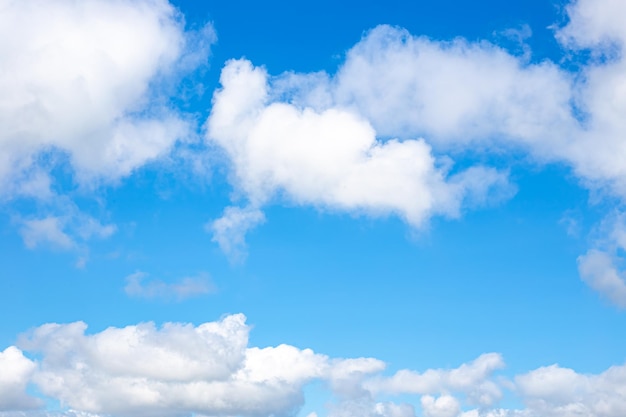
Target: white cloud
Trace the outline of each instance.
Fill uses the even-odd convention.
[[[598,226],[596,233],[599,237],[594,243],[594,247],[578,258],[578,269],[582,280],[617,306],[621,308],[626,308],[626,278],[623,266],[624,258],[623,254],[626,249],[626,213],[617,211],[607,216]]]
[[[457,417],[461,411],[460,403],[457,399],[449,395],[442,395],[436,398],[430,395],[426,395],[421,398],[421,404],[425,417]]]
[[[502,397],[502,392],[497,383],[491,379],[494,372],[503,368],[504,364],[502,356],[496,352],[482,355],[473,361],[454,369],[431,369],[421,373],[409,370],[400,370],[390,377],[380,377],[369,380],[364,383],[365,388],[374,393],[384,393],[401,394],[406,393],[430,395],[437,394],[445,394],[451,392],[461,392],[466,394],[471,402],[479,405],[490,406]],[[443,399],[441,404],[447,404],[449,400]],[[431,402],[428,397],[425,401],[431,406]]]
[[[460,38],[447,42],[431,40],[425,37],[413,36],[406,31],[388,26],[379,26],[369,33],[347,53],[346,60],[333,81],[330,93],[333,101],[339,105],[356,109],[369,120],[381,135],[407,137],[419,135],[441,148],[467,147],[475,148],[486,142],[492,145],[497,142],[516,140],[542,148],[545,136],[554,136],[555,130],[564,134],[571,128],[572,118],[569,112],[570,81],[556,65],[549,62],[532,65],[489,42],[470,42]]]
[[[44,245],[63,250],[81,250],[84,242],[94,238],[102,239],[107,238],[114,234],[117,228],[110,224],[104,224],[92,217],[80,211],[69,199],[57,196],[54,200],[56,206],[51,211],[56,211],[60,215],[49,215],[42,218],[26,219],[17,218],[16,222],[20,224],[20,233],[26,246],[31,249]]]
[[[570,21],[567,26],[558,33],[558,37],[563,43],[572,47],[586,48],[597,47],[606,47],[612,43],[618,42],[622,48],[626,39],[626,29],[622,23],[620,16],[626,13],[626,4],[620,1],[610,0],[577,0],[570,3],[566,8]]]
[[[626,170],[623,163],[626,153],[626,145],[623,140],[626,124],[622,118],[626,104],[621,93],[626,83],[626,60],[619,58],[588,64],[579,75],[568,72],[551,62],[530,63],[489,42],[470,42],[461,38],[446,42],[411,35],[407,31],[387,26],[379,26],[370,32],[348,52],[345,61],[334,77],[315,74],[284,74],[276,84],[280,90],[275,96],[284,96],[301,106],[312,106],[318,109],[333,108],[350,109],[366,119],[381,136],[406,138],[423,136],[436,150],[445,152],[480,151],[486,153],[505,150],[528,153],[539,162],[566,162],[586,185],[608,189],[620,196],[626,197]],[[594,2],[579,2],[568,9],[574,18],[570,24],[557,33],[566,46],[573,46],[565,39],[580,38],[583,32],[577,15],[587,15],[580,8],[599,7]],[[602,17],[619,15],[620,6],[606,0]],[[594,26],[603,27],[603,20],[596,22],[591,12],[587,17]],[[613,38],[623,36],[623,32],[606,29]]]
[[[151,322],[123,328],[110,328],[93,335],[85,335],[86,325],[80,322],[65,325],[49,324],[38,327],[22,340],[21,347],[42,357],[32,380],[43,394],[59,400],[63,405],[82,412],[121,415],[184,415],[195,413],[206,415],[243,415],[247,416],[284,415],[300,407],[303,401],[302,386],[313,380],[329,380],[354,373],[365,374],[382,368],[382,362],[371,359],[331,359],[307,349],[300,349],[287,345],[263,348],[247,346],[249,328],[243,315],[230,315],[219,321],[197,325],[169,323],[158,329]]]
[[[35,363],[28,359],[23,354],[18,348],[11,346],[0,352],[0,411],[9,410],[26,410],[37,407],[39,403],[37,400],[27,395],[25,390],[36,367]]]
[[[77,3],[69,0],[20,2],[4,0],[0,15],[0,54],[4,57],[0,76],[0,122],[3,128],[0,138],[3,159],[0,164],[0,178],[9,182],[20,166],[34,164],[36,153],[55,148],[68,153],[80,181],[96,177],[108,180],[127,175],[134,169],[167,152],[176,140],[185,136],[188,128],[185,121],[166,107],[154,108],[149,102],[152,85],[172,73],[185,53],[186,41],[181,17],[166,0],[128,0],[112,2],[99,0],[89,0]]]
[[[227,254],[230,258],[237,261],[242,260],[245,256],[245,236],[247,232],[265,221],[265,216],[259,209],[251,207],[227,207],[224,211],[222,217],[207,224],[204,228],[213,234],[213,241],[219,245],[223,252]]]
[[[433,215],[458,216],[464,201],[482,202],[493,189],[506,189],[506,175],[489,168],[475,167],[450,175],[450,160],[437,160],[431,153],[430,146],[423,140],[392,140],[384,142],[377,140],[375,131],[368,121],[355,113],[341,108],[328,108],[320,112],[310,107],[301,108],[291,104],[270,101],[270,86],[265,71],[244,60],[229,62],[223,70],[221,78],[222,89],[216,92],[211,115],[208,121],[208,137],[220,145],[227,153],[232,164],[234,184],[256,210],[278,196],[298,204],[376,216],[397,214],[413,226],[420,227]],[[231,232],[227,227],[217,230],[215,239],[224,247],[224,232]],[[213,226],[234,223],[230,212]],[[240,241],[242,228],[236,228],[235,238]]]
[[[416,417],[415,411],[413,406],[409,404],[398,404],[391,402],[376,402],[371,400],[361,399],[363,400],[344,401],[331,408],[327,417]]]
[[[222,147],[230,159],[235,196],[248,201],[255,211],[280,198],[291,204],[311,205],[319,208],[373,216],[397,215],[416,228],[433,216],[457,217],[464,207],[483,203],[495,195],[501,199],[511,195],[511,187],[506,187],[506,175],[486,167],[473,167],[456,174],[444,152],[455,155],[526,154],[538,164],[553,163],[567,164],[583,186],[626,202],[626,53],[626,30],[621,19],[626,7],[623,2],[612,0],[578,0],[565,7],[570,21],[554,32],[568,59],[576,62],[576,73],[552,61],[528,62],[529,54],[517,56],[491,42],[466,40],[438,41],[385,25],[372,29],[349,52],[336,74],[323,73],[296,74],[289,72],[273,78],[247,61],[230,61],[222,71],[222,88],[214,94],[214,104],[207,126],[208,138]],[[597,288],[622,288],[619,268],[612,266],[603,273],[586,271],[585,280]],[[231,234],[226,228],[214,239],[227,248],[229,235],[241,243],[245,227]]]
[[[185,277],[172,283],[167,283],[163,281],[153,279],[147,280],[148,274],[139,271],[126,277],[126,283],[124,290],[127,295],[134,297],[153,299],[173,299],[177,301],[181,301],[185,299],[214,292],[215,288],[209,278],[208,274],[202,273],[196,276]]]
[[[615,366],[598,375],[588,375],[580,374],[571,369],[554,366],[544,367],[516,377],[516,386],[528,406],[536,415],[550,417],[590,416],[599,417],[616,417],[623,416],[626,411],[626,366]]]
[[[20,232],[27,247],[32,249],[44,242],[49,243],[57,247],[64,249],[70,249],[75,245],[72,239],[63,231],[63,227],[59,218],[50,216],[42,219],[25,220]]]
[[[619,18],[625,10],[622,2],[607,0],[598,1],[580,0],[566,7],[571,21],[556,33],[559,40],[574,54],[581,48],[592,48],[593,53],[606,53],[607,45],[612,45],[608,59],[593,60],[577,74],[568,72],[551,62],[529,63],[488,42],[470,42],[459,38],[447,43],[413,35],[405,31],[387,26],[376,27],[348,52],[345,62],[334,77],[310,76],[308,81],[283,82],[287,95],[291,94],[298,103],[353,108],[371,123],[380,135],[396,137],[422,136],[439,151],[511,149],[526,151],[540,162],[563,162],[568,163],[585,185],[607,189],[626,199],[626,143],[623,139],[626,130],[625,113],[626,63],[623,52],[626,40],[626,31]]]
[[[193,124],[168,102],[179,80],[186,74],[206,62],[215,36],[212,26],[208,25],[198,32],[185,32],[183,16],[166,0],[84,0],[27,1],[0,0],[0,126],[0,201],[4,203],[14,198],[28,198],[44,204],[65,205],[68,197],[57,193],[52,170],[61,165],[72,174],[73,183],[88,191],[100,185],[114,183],[150,162],[168,155],[175,145],[192,134]],[[23,227],[28,246],[33,246],[45,241],[64,248],[77,247],[76,240],[87,240],[86,235],[109,235],[113,232],[76,208],[70,216],[79,215],[84,219],[63,219],[64,212],[48,213],[45,209],[30,214]],[[83,225],[68,231],[63,225],[77,222]]]
[[[591,249],[585,254],[579,257],[578,262],[578,268],[582,279],[592,288],[606,297],[616,305],[622,308],[626,308],[626,280],[623,272],[616,267],[614,258],[606,253],[595,249]]]
[[[243,416],[291,415],[299,410],[304,401],[303,389],[309,382],[320,381],[330,388],[335,401],[327,404],[329,417],[416,417],[416,406],[424,417],[571,417],[575,416],[620,417],[626,413],[626,365],[614,366],[599,374],[584,374],[556,365],[541,368],[516,376],[513,381],[493,377],[493,372],[503,367],[503,360],[499,354],[487,354],[453,369],[402,370],[390,377],[382,375],[386,364],[373,358],[339,359],[289,345],[262,348],[248,346],[249,327],[240,313],[199,325],[168,323],[159,328],[150,322],[116,329],[112,327],[95,334],[85,334],[85,323],[47,324],[36,328],[21,338],[20,347],[38,358],[36,362],[26,358],[18,348],[11,347],[0,353],[0,412],[0,417],[89,417],[97,415],[130,416],[238,415]],[[496,408],[504,388],[511,389],[527,406],[523,409]],[[59,400],[63,408],[58,412],[30,411],[46,399]],[[36,399],[26,395],[27,384],[34,384],[46,398]],[[390,400],[390,396],[402,396],[403,403]],[[412,405],[410,395],[418,395]],[[479,408],[466,409],[474,404]]]

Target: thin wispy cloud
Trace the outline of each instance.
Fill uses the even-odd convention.
[[[166,282],[156,279],[151,279],[147,273],[141,272],[136,272],[126,277],[125,281],[124,292],[131,297],[162,300],[177,301],[182,301],[186,299],[214,293],[216,290],[210,279],[208,274],[202,273],[195,276],[184,277],[172,282]]]

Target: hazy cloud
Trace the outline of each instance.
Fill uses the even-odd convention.
[[[214,292],[215,288],[207,273],[202,273],[195,276],[184,277],[174,282],[169,283],[156,279],[149,279],[149,274],[139,271],[126,277],[126,283],[124,290],[127,295],[133,297],[152,299],[159,299],[181,301],[190,298],[208,294]]]

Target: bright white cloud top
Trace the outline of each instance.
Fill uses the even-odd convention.
[[[576,0],[563,7],[563,24],[553,24],[551,36],[559,55],[537,59],[520,31],[521,54],[501,42],[458,35],[443,40],[381,21],[367,28],[330,70],[323,65],[311,72],[292,71],[289,53],[279,57],[286,71],[271,72],[269,51],[242,57],[234,44],[219,49],[220,16],[183,0],[0,0],[0,211],[4,235],[0,311],[6,330],[0,330],[0,417],[70,416],[407,417],[621,417],[626,415],[626,340],[621,334],[626,306],[626,31],[624,0]],[[574,282],[572,271],[549,270],[550,285],[525,292],[521,283],[541,281],[530,274],[512,282],[509,301],[478,287],[497,287],[528,264],[551,265],[542,257],[512,265],[487,243],[499,226],[478,217],[496,207],[504,212],[516,197],[520,176],[556,166],[590,200],[559,214],[576,244],[567,252],[572,270],[578,271],[580,288],[562,287],[562,275]],[[443,242],[387,241],[397,219],[410,235],[438,235],[437,223],[466,221],[478,224],[469,238]],[[439,364],[430,366],[420,359],[429,339],[446,332],[454,347],[441,345]],[[294,215],[271,229],[284,208],[334,219],[321,230]],[[522,210],[540,219],[531,202],[509,211],[512,242],[525,226]],[[393,343],[411,352],[408,366],[391,354],[362,354]],[[473,265],[493,263],[499,277],[488,281],[489,268],[463,269],[468,260],[452,249],[463,241]],[[248,43],[263,51],[241,10],[235,14]],[[584,331],[590,360],[577,359],[570,348]],[[507,301],[514,316],[528,328],[516,328],[500,316]],[[275,328],[263,336],[262,311],[274,311]],[[354,325],[366,339],[350,340],[355,310],[364,320]],[[570,304],[575,316],[557,321],[554,311]],[[367,221],[372,229],[359,234],[345,225]],[[516,252],[553,243],[519,241]],[[542,191],[548,200],[560,200],[562,194],[548,185]],[[523,361],[525,353],[545,349],[556,353]],[[359,240],[369,233],[378,246],[364,249]],[[209,69],[210,48],[218,51],[219,61]],[[257,340],[244,313],[255,317]],[[400,272],[417,262],[413,275]],[[462,273],[448,277],[457,262]],[[256,232],[257,246],[245,243]],[[322,331],[313,329],[314,322],[326,323]],[[431,265],[452,266],[439,273]],[[180,267],[192,256],[200,261]],[[615,354],[602,363],[603,351]],[[456,359],[440,359],[454,350]],[[274,235],[259,239],[266,228]],[[517,355],[506,352],[515,343]]]
[[[414,407],[406,403],[378,401],[377,397],[383,392],[396,395],[406,393],[419,395],[424,416],[566,416],[577,415],[620,416],[626,401],[623,384],[626,366],[616,366],[598,375],[583,375],[555,365],[534,370],[510,381],[495,377],[494,373],[504,367],[503,357],[492,352],[453,369],[431,369],[420,372],[401,370],[391,377],[381,376],[386,364],[373,358],[338,359],[288,345],[262,348],[248,346],[249,327],[245,324],[245,316],[239,314],[199,325],[169,323],[158,329],[152,322],[121,328],[109,328],[97,334],[85,334],[86,325],[80,322],[63,325],[47,324],[35,329],[22,339],[21,346],[27,351],[38,354],[41,360],[29,361],[17,347],[8,347],[0,356],[4,372],[0,387],[0,407],[6,410],[19,409],[38,402],[23,391],[27,383],[33,383],[44,394],[79,412],[103,415],[177,415],[193,413],[204,415],[289,415],[303,404],[303,386],[313,381],[324,381],[337,398],[328,415],[335,416],[416,416]],[[527,404],[528,409],[483,411],[499,400],[503,389],[517,390]],[[478,407],[462,413],[461,405]]]
[[[474,167],[446,178],[446,169],[437,167],[429,146],[424,140],[388,141],[383,143],[376,140],[376,133],[368,122],[354,113],[341,109],[331,108],[318,112],[311,108],[299,109],[295,106],[282,103],[269,103],[267,77],[262,69],[254,68],[246,61],[231,61],[224,68],[221,79],[223,89],[216,94],[212,111],[208,124],[208,135],[225,149],[234,167],[237,184],[255,209],[281,194],[297,203],[317,205],[333,209],[376,214],[398,214],[414,227],[420,227],[433,213],[457,217],[464,199],[483,201],[491,187],[506,185],[506,176],[492,169]]]
[[[165,1],[123,1],[111,2],[94,0],[78,3],[70,1],[41,2],[37,1],[22,2],[4,1],[1,15],[2,39],[1,53],[3,58],[1,96],[3,134],[0,142],[3,148],[2,178],[4,184],[15,184],[16,178],[27,173],[39,153],[55,148],[68,154],[79,179],[84,180],[96,177],[112,180],[128,175],[134,169],[169,151],[176,140],[186,137],[186,123],[175,112],[155,104],[151,86],[175,71],[187,47],[183,26],[175,9]]]
[[[194,413],[209,415],[288,415],[303,404],[303,385],[316,380],[327,381],[338,399],[329,416],[416,416],[413,407],[405,403],[375,402],[378,392],[420,394],[424,416],[569,416],[574,415],[621,416],[626,399],[623,384],[626,366],[615,366],[598,375],[583,375],[556,365],[541,368],[516,377],[513,382],[493,379],[492,372],[505,366],[499,354],[483,355],[472,362],[450,370],[432,369],[419,373],[405,369],[388,378],[376,375],[386,367],[383,362],[371,358],[335,359],[287,345],[264,348],[247,347],[247,329],[240,314],[199,326],[169,324],[158,330],[150,323],[118,329],[112,328],[92,336],[84,335],[85,323],[45,325],[35,330],[30,338],[22,343],[29,350],[43,355],[40,363],[28,360],[18,348],[12,346],[0,353],[3,375],[0,381],[0,408],[6,416],[16,415],[11,410],[30,410],[40,404],[40,400],[26,395],[26,384],[35,384],[41,392],[76,411],[108,415],[176,415]],[[503,389],[515,389],[529,407],[522,410],[505,410],[479,411],[499,400]],[[463,403],[480,408],[461,413]]]
[[[87,188],[117,181],[150,162],[168,155],[177,142],[190,138],[192,126],[181,113],[169,104],[165,94],[184,72],[190,71],[207,59],[209,50],[193,34],[185,32],[182,16],[170,3],[159,0],[133,1],[35,1],[21,2],[6,0],[1,3],[0,28],[2,65],[0,72],[0,198],[35,197],[53,206],[54,215],[24,220],[24,239],[28,246],[36,246],[42,241],[68,249],[76,246],[74,235],[88,239],[80,230],[96,224],[95,235],[109,236],[112,231],[110,226],[97,224],[97,220],[75,212],[71,203],[55,197],[49,174],[58,159],[67,159],[75,181]],[[203,31],[210,43],[214,34],[208,25]]]

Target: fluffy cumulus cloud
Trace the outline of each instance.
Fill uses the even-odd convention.
[[[192,126],[178,110],[168,104],[172,81],[206,61],[214,35],[210,26],[197,33],[185,32],[183,16],[166,0],[89,0],[78,2],[70,0],[30,1],[0,0],[0,126],[0,202],[20,197],[35,198],[48,204],[47,213],[38,212],[22,223],[27,245],[32,246],[43,240],[66,248],[73,245],[74,231],[63,224],[74,221],[58,218],[74,214],[58,209],[56,199],[65,197],[55,195],[51,171],[57,166],[70,166],[75,182],[88,189],[103,183],[113,183],[149,162],[168,154],[177,142],[189,137]]]
[[[263,69],[244,60],[230,61],[222,71],[221,89],[216,92],[207,131],[208,137],[226,151],[232,166],[232,182],[250,205],[245,212],[255,212],[274,198],[335,210],[372,215],[397,214],[413,227],[420,227],[433,215],[458,216],[463,206],[483,203],[491,197],[510,195],[506,174],[489,167],[475,166],[456,172],[450,158],[436,156],[431,147],[472,146],[481,141],[509,138],[535,146],[544,154],[560,145],[544,140],[556,130],[563,134],[557,139],[563,143],[578,124],[570,113],[571,81],[553,64],[528,65],[494,45],[461,41],[446,43],[416,38],[397,28],[382,26],[373,30],[347,54],[346,61],[335,76],[324,74],[285,74],[271,79]],[[232,234],[225,234],[223,225],[240,224],[228,210],[213,226],[216,241],[228,251],[235,241],[241,245],[243,227],[237,227]]]
[[[421,135],[437,146],[476,146],[479,142],[514,139],[540,144],[551,128],[565,131],[570,128],[572,120],[568,110],[570,95],[570,84],[555,64],[548,62],[532,65],[489,42],[470,42],[462,39],[446,42],[413,36],[406,31],[391,26],[379,26],[373,30],[348,52],[344,65],[331,82],[329,93],[333,102],[356,110],[367,117],[381,134],[388,136],[402,136]]]
[[[17,347],[11,346],[0,352],[0,411],[11,410],[23,410],[37,407],[38,403],[34,398],[28,396],[25,390],[36,367],[35,363],[25,357]]]
[[[536,369],[508,380],[496,374],[505,366],[500,354],[489,353],[452,369],[401,370],[390,376],[384,375],[385,363],[373,358],[332,358],[314,351],[287,345],[256,347],[248,345],[249,328],[243,315],[237,314],[199,325],[172,323],[157,327],[151,322],[119,328],[112,327],[95,334],[87,334],[85,323],[45,324],[22,336],[19,343],[0,352],[0,417],[90,417],[99,415],[122,416],[188,416],[193,414],[212,416],[293,416],[304,404],[304,388],[311,382],[322,382],[328,389],[329,398],[324,408],[311,413],[309,417],[569,417],[576,416],[617,417],[626,414],[626,365],[612,367],[600,374],[588,375],[554,365]],[[504,390],[516,394],[526,407],[522,409],[499,408],[498,404]],[[54,411],[38,408],[46,400],[60,401],[61,409]],[[36,387],[37,398],[26,394],[30,384]]]
[[[516,55],[490,42],[462,40],[440,41],[413,35],[397,27],[379,26],[368,32],[348,53],[335,75],[322,72],[304,74],[288,73],[271,77],[262,69],[245,60],[229,61],[222,71],[221,88],[215,93],[212,111],[207,123],[207,137],[224,150],[231,164],[231,179],[242,207],[230,208],[208,228],[214,232],[214,239],[228,252],[240,251],[246,230],[262,222],[261,208],[276,199],[326,209],[374,216],[395,214],[414,227],[420,227],[434,215],[458,216],[464,207],[512,195],[505,173],[483,165],[457,171],[447,154],[460,156],[467,167],[472,155],[506,152],[527,155],[539,164],[556,163],[568,165],[579,182],[598,194],[626,202],[626,93],[626,31],[619,17],[625,12],[623,2],[608,0],[577,0],[565,8],[569,21],[554,32],[568,58],[577,64],[566,69],[556,61],[531,61],[528,54]],[[617,256],[597,247],[579,260],[582,278],[594,288],[610,295],[611,301],[624,306],[626,286]]]
[[[452,400],[446,396],[436,399],[430,395],[451,392],[460,392],[466,394],[470,402],[478,405],[489,406],[499,400],[502,396],[500,388],[491,378],[494,372],[504,367],[504,361],[500,354],[493,353],[482,355],[474,361],[451,370],[439,369],[432,369],[422,373],[406,370],[399,371],[391,377],[373,379],[367,382],[366,387],[371,391],[376,393],[380,392],[398,394],[406,393],[426,395],[421,401],[432,409],[434,414],[439,409],[449,409]]]
[[[4,128],[0,134],[1,155],[0,174],[3,186],[35,162],[38,152],[55,149],[68,153],[73,166],[82,180],[95,176],[111,179],[126,175],[135,168],[167,151],[175,141],[186,134],[186,124],[179,116],[163,107],[150,109],[148,102],[153,84],[174,71],[187,45],[181,16],[166,0],[128,0],[111,2],[99,0],[77,2],[66,0],[24,2],[3,0],[0,10],[0,54],[4,57],[0,76],[0,122]]]
[[[208,136],[224,149],[232,162],[234,183],[247,199],[252,212],[278,196],[293,202],[336,210],[375,215],[397,214],[415,227],[421,226],[432,215],[458,216],[464,201],[482,202],[493,188],[506,185],[506,176],[492,169],[477,166],[450,175],[450,161],[434,158],[429,145],[422,139],[378,141],[376,132],[367,119],[347,109],[331,107],[323,110],[272,101],[267,72],[245,60],[229,61],[222,73],[221,80],[222,88],[216,93],[208,126]],[[231,243],[223,238],[224,225],[241,224],[233,219],[232,213],[226,212],[224,217],[213,224],[217,242],[227,249]],[[235,241],[240,240],[241,233],[234,233]]]
[[[421,397],[421,403],[425,417],[455,417],[459,415],[461,410],[459,401],[456,398],[449,395],[443,395],[437,398],[429,395]]]
[[[230,315],[219,321],[195,326],[188,324],[167,324],[158,329],[152,322],[121,328],[110,328],[93,335],[85,334],[86,325],[81,322],[63,325],[49,324],[37,328],[23,338],[20,347],[41,357],[36,370],[33,363],[24,358],[18,349],[9,350],[9,369],[18,369],[20,357],[29,366],[15,377],[23,378],[10,385],[11,389],[23,388],[26,382],[32,381],[43,394],[61,401],[64,406],[83,412],[119,415],[186,415],[193,413],[208,415],[244,415],[248,416],[287,415],[300,406],[303,400],[302,386],[315,379],[332,380],[350,379],[355,373],[360,375],[381,370],[385,365],[375,359],[331,359],[307,349],[300,349],[287,345],[266,348],[248,347],[248,328],[243,315]]]
[[[574,370],[553,365],[535,370],[516,378],[516,386],[532,411],[537,415],[552,417],[587,416],[610,417],[622,416],[626,411],[626,366],[615,366],[598,375],[586,375],[577,373]]]
[[[439,41],[413,35],[399,28],[381,25],[371,31],[347,53],[345,61],[335,76],[324,74],[285,74],[276,79],[277,97],[285,97],[302,106],[311,106],[317,109],[336,108],[349,109],[365,118],[380,135],[387,137],[424,137],[436,150],[445,151],[506,149],[527,152],[540,161],[567,162],[585,184],[607,188],[621,197],[626,197],[626,168],[622,162],[626,155],[624,112],[626,108],[623,91],[626,84],[626,61],[622,54],[626,33],[616,18],[623,10],[622,2],[581,0],[567,7],[570,22],[556,33],[562,45],[575,53],[581,49],[590,49],[599,59],[593,59],[578,73],[570,73],[551,61],[532,63],[524,56],[517,56],[487,41],[470,42],[461,38],[450,41]]]

